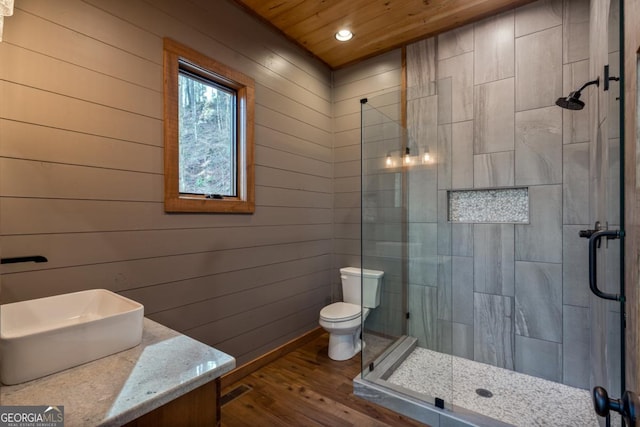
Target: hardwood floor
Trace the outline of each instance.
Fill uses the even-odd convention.
[[[283,356],[222,390],[221,427],[293,426],[425,426],[423,424],[354,396],[352,380],[360,371],[360,356],[347,361],[337,362],[329,359],[327,354],[328,334],[325,333],[301,347]],[[235,390],[242,395],[232,399],[226,394]]]

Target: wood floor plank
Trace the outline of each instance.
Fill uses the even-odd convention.
[[[221,415],[221,427],[271,426],[385,426],[416,427],[425,425],[353,395],[353,379],[361,370],[360,356],[341,363],[328,358],[328,334],[325,333],[310,342],[266,365],[222,390],[223,396],[243,384],[250,389],[222,406]]]
[[[276,372],[268,371],[258,375],[260,379],[276,389],[279,395],[285,400],[295,401],[296,405],[291,409],[315,420],[320,422],[322,425],[341,426],[363,426],[367,425],[376,426],[383,426],[384,424],[376,422],[369,417],[333,399],[328,399],[322,394],[316,392],[309,388],[306,381],[296,381],[295,377],[289,374],[283,374],[281,370],[276,370]]]

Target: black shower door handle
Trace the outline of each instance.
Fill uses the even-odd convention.
[[[604,299],[619,301],[622,299],[619,295],[602,292],[598,287],[597,282],[597,249],[600,245],[600,241],[604,236],[608,239],[619,239],[621,236],[621,230],[601,230],[599,231],[593,231],[589,236],[589,282],[591,291],[597,296]]]

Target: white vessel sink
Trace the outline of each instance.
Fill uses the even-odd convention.
[[[144,308],[141,304],[107,290],[101,289],[90,290],[8,304],[0,305],[0,382],[6,385],[18,384],[98,359],[135,346],[141,343]]]

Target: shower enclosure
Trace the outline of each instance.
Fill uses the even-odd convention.
[[[624,390],[623,302],[598,297],[590,290],[590,260],[601,293],[622,295],[620,240],[603,238],[593,244],[590,258],[588,236],[597,230],[620,230],[622,222],[620,105],[621,81],[606,79],[604,64],[610,77],[620,77],[619,2],[599,2],[568,1],[536,2],[439,37],[408,46],[406,99],[396,92],[361,100],[362,183],[362,268],[385,271],[380,306],[371,312],[363,326],[362,377],[356,380],[355,393],[432,425],[541,425],[596,426],[605,422],[592,410],[591,389],[598,384],[618,398]],[[585,37],[589,37],[588,20],[608,15],[605,52],[598,57],[597,35],[590,34],[591,47],[581,53],[571,50],[577,17],[587,17]],[[514,67],[498,68],[495,79],[478,61],[483,44],[497,41],[515,51]],[[581,91],[586,107],[578,111],[563,110],[554,104],[557,97],[578,89],[597,76],[601,81]],[[464,49],[465,32],[471,32],[471,43]],[[549,82],[549,74],[559,75],[559,83]],[[548,16],[544,24],[534,17]],[[535,60],[548,57],[553,64]]]

